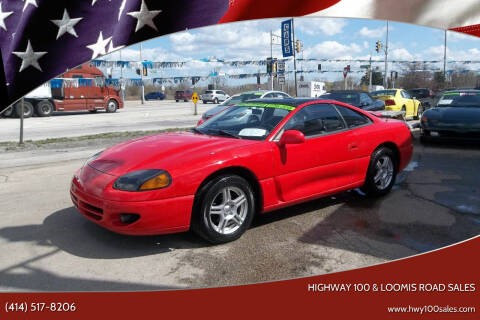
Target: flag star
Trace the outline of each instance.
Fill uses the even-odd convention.
[[[75,31],[74,27],[79,21],[83,19],[84,18],[70,18],[70,17],[66,9],[64,9],[62,20],[51,20],[53,23],[59,27],[58,33],[56,39],[58,39],[64,34],[68,32],[70,34],[76,37],[78,37],[78,36]]]
[[[0,27],[7,31],[7,29],[5,23],[5,19],[9,17],[13,12],[3,12],[2,8],[2,4],[0,1]]]
[[[106,47],[107,45],[110,41],[112,37],[109,37],[105,39],[103,37],[102,31],[100,31],[98,38],[96,43],[87,46],[87,48],[88,48],[93,51],[92,58],[93,59],[94,59],[99,56],[102,55],[106,54]]]
[[[24,7],[22,11],[26,11],[25,10],[29,4],[31,4],[38,8],[38,4],[37,4],[36,0],[22,0],[25,2]]]
[[[135,32],[136,32],[146,25],[150,26],[152,28],[157,31],[159,31],[158,30],[153,21],[153,20],[158,14],[162,12],[161,10],[153,10],[149,11],[146,5],[144,0],[142,0],[140,11],[132,12],[128,12],[127,14],[137,19],[137,22]]]
[[[110,41],[109,46],[107,50],[107,53],[110,53],[116,50],[120,49],[124,47],[124,45],[123,45],[116,47],[113,46],[113,41],[114,40]]]
[[[91,6],[94,6],[95,4],[98,0],[92,0],[92,2]],[[108,1],[111,2],[111,0]]]
[[[11,53],[22,59],[22,63],[19,72],[21,72],[30,66],[32,66],[41,71],[43,71],[40,66],[38,62],[38,58],[39,59],[44,55],[48,53],[46,52],[34,52],[34,51],[31,45],[30,40],[28,40],[27,47],[25,52],[13,52]]]
[[[119,22],[121,17],[123,10],[124,12],[126,1],[127,0],[122,0],[122,2],[119,8],[118,20]]]

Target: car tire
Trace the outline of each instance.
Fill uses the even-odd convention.
[[[175,100],[175,102],[179,102],[179,100]]]
[[[204,100],[202,100],[203,104],[204,104],[208,103]]]
[[[218,98],[215,98],[213,102],[214,104],[218,104],[219,102]]]
[[[202,187],[197,194],[195,200],[191,226],[192,230],[205,240],[213,244],[219,244],[229,242],[238,239],[249,227],[253,218],[255,210],[255,201],[254,194],[250,185],[244,178],[236,175],[221,175],[211,180]]]
[[[118,104],[115,100],[111,99],[108,102],[106,109],[107,114],[108,113],[112,113],[116,112],[118,108]]]
[[[54,110],[54,106],[53,105],[50,101],[46,100],[42,100],[37,103],[35,108],[36,112],[37,115],[41,117],[47,117],[51,116]]]
[[[414,119],[415,120],[421,119],[420,118],[423,112],[423,105],[421,104],[419,104],[417,108],[417,110],[416,115],[413,117]]]
[[[28,101],[24,101],[24,108],[23,117],[26,118],[33,116],[34,112],[34,108],[32,104]],[[21,113],[21,103],[23,102],[18,102],[15,106],[15,115],[16,117],[20,117]]]
[[[386,147],[380,147],[373,152],[370,161],[366,176],[365,182],[361,189],[367,196],[376,197],[382,196],[388,193],[394,185],[397,172],[396,158],[392,150]]]

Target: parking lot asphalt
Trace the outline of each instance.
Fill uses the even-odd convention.
[[[173,235],[140,237],[118,235],[102,229],[83,218],[73,206],[69,197],[69,184],[73,173],[98,146],[70,147],[9,152],[0,156],[0,280],[0,291],[127,291],[206,287],[245,284],[294,278],[328,273],[368,266],[410,256],[443,247],[472,237],[480,233],[480,194],[479,181],[480,147],[472,145],[421,145],[416,136],[414,157],[408,168],[398,176],[395,186],[390,194],[380,199],[367,199],[355,190],[276,211],[256,218],[252,226],[238,241],[212,247],[190,232]]]

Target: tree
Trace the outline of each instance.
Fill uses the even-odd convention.
[[[381,72],[377,71],[373,71],[372,74],[372,85],[382,85],[383,83],[383,75]],[[362,85],[369,85],[369,71],[367,70],[365,75],[361,78],[360,83]]]

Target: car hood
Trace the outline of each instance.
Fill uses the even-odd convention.
[[[164,133],[128,141],[112,147],[103,151],[98,157],[88,162],[88,165],[104,173],[115,176],[118,176],[134,170],[151,169],[161,169],[168,170],[175,169],[176,166],[188,166],[188,163],[197,163],[206,159],[210,159],[216,162],[216,155],[223,152],[260,142],[254,140],[238,139],[205,135],[186,132],[180,132],[178,133]]]
[[[480,107],[438,107],[425,111],[424,116],[428,119],[430,123],[435,123],[449,125],[454,125],[474,127],[480,127]]]

